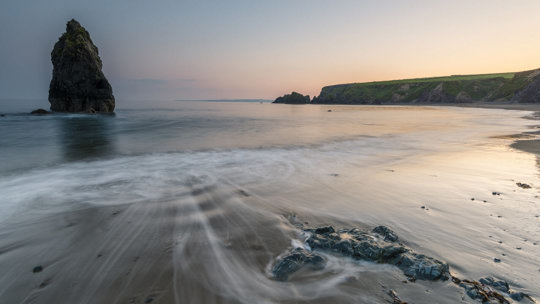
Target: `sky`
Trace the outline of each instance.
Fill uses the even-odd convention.
[[[323,86],[335,84],[462,74],[473,74],[520,71],[540,68],[540,0],[494,0],[412,1],[314,0],[108,0],[81,1],[75,0],[2,0],[0,4],[0,99],[47,99],[52,72],[50,53],[55,43],[63,32],[67,21],[74,17],[87,29],[99,50],[104,72],[112,86],[117,102],[122,100],[235,99],[272,99],[293,91],[317,96]]]

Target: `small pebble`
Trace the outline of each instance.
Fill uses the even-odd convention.
[[[499,263],[502,261],[500,260],[501,259],[495,258],[493,259],[495,263]]]
[[[38,273],[42,271],[43,269],[44,268],[40,265],[33,268],[33,273]]]
[[[512,292],[510,295],[511,298],[516,301],[521,301],[525,296],[525,294],[521,292]]]
[[[525,189],[530,189],[531,187],[530,185],[523,183],[517,182],[516,184],[517,186],[522,188]]]

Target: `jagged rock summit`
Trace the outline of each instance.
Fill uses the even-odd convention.
[[[111,86],[102,71],[102,63],[98,53],[98,49],[93,43],[88,32],[76,20],[72,19],[67,24],[65,33],[61,36],[51,52],[51,59],[53,66],[53,74],[49,90],[49,101],[51,105],[50,109],[54,111],[67,112],[105,113],[114,111],[115,105],[115,100],[113,95]]]

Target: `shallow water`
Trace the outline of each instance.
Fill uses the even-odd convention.
[[[341,227],[387,225],[412,249],[448,262],[452,272],[462,278],[477,279],[490,274],[510,282],[513,288],[539,298],[540,256],[540,207],[537,196],[540,183],[535,155],[510,149],[511,139],[496,136],[522,132],[535,122],[521,118],[528,112],[482,109],[440,108],[429,107],[303,106],[231,102],[152,102],[118,109],[115,116],[67,114],[28,116],[19,105],[6,107],[0,120],[3,135],[0,139],[0,193],[0,269],[5,275],[0,280],[0,298],[16,303],[143,303],[150,299],[159,303],[295,303],[299,302],[386,303],[386,289],[395,289],[404,301],[416,303],[473,302],[450,282],[422,282],[403,284],[404,276],[396,267],[353,261],[329,255],[329,266],[322,271],[297,273],[286,283],[273,281],[268,270],[276,257],[303,240],[295,224],[315,225],[332,224]],[[44,272],[36,275],[30,271],[35,264],[44,265]],[[518,188],[516,181],[533,185],[532,189]]]

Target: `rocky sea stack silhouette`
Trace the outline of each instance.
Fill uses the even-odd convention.
[[[292,92],[291,94],[287,94],[277,98],[273,103],[295,104],[306,104],[310,103],[310,97],[309,95],[305,95],[305,96],[301,94],[296,92]]]
[[[67,23],[66,31],[59,39],[51,53],[51,59],[53,66],[53,74],[49,90],[49,101],[51,105],[50,109],[54,111],[65,112],[79,112],[94,113],[99,112],[104,113],[113,112],[115,107],[115,100],[112,92],[112,88],[102,71],[102,62],[98,54],[98,49],[93,43],[88,32],[76,20],[72,19]]]

